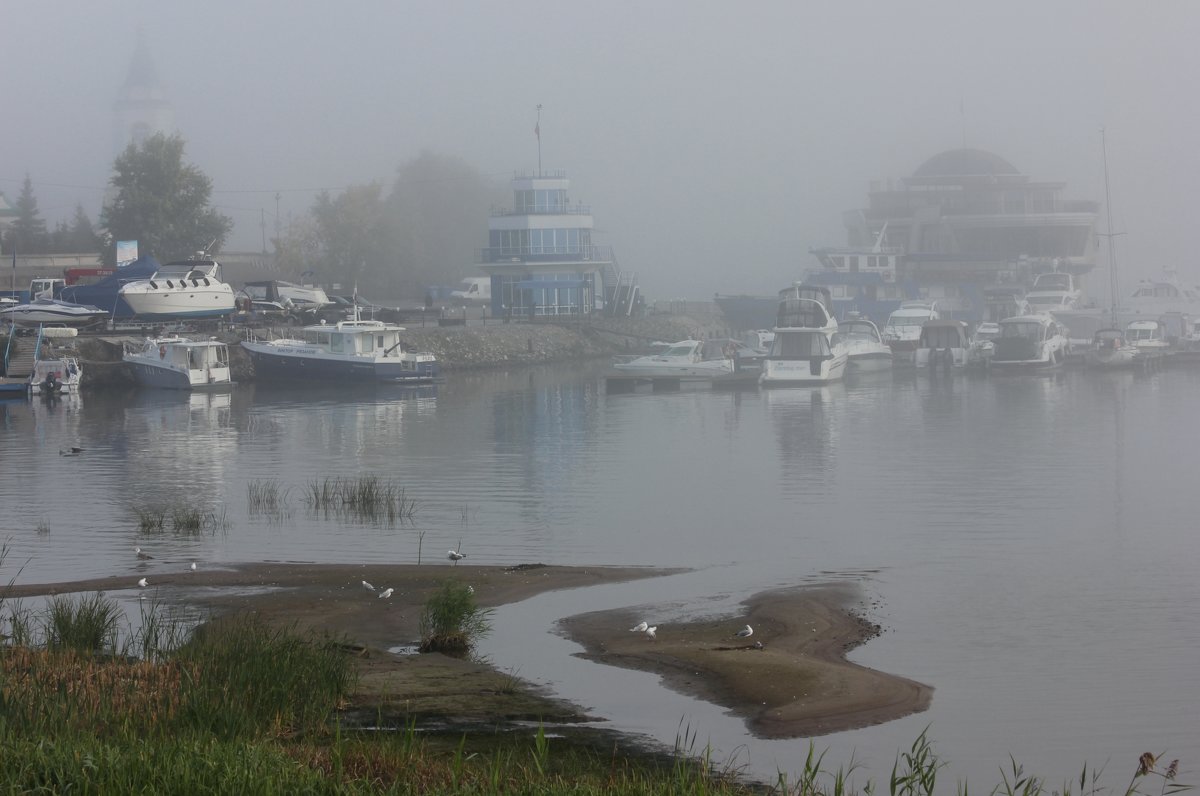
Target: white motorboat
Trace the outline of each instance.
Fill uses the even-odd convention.
[[[1138,320],[1129,323],[1126,327],[1125,334],[1126,339],[1135,347],[1142,357],[1157,357],[1166,354],[1170,347],[1165,337],[1163,326],[1158,320]]]
[[[947,372],[966,367],[971,344],[968,338],[966,323],[959,320],[940,319],[927,321],[923,324],[913,362],[918,369],[933,372],[940,366]]]
[[[990,362],[992,369],[1049,369],[1059,367],[1065,362],[1069,344],[1064,327],[1049,314],[1040,313],[1012,317],[1000,322],[1000,334],[994,341],[994,352]]]
[[[1138,360],[1138,349],[1128,341],[1123,330],[1114,328],[1105,328],[1096,332],[1090,346],[1086,349],[1084,358],[1086,366],[1098,368],[1109,369],[1132,366]]]
[[[848,359],[847,349],[838,336],[838,323],[831,312],[832,302],[829,288],[822,286],[797,284],[780,291],[775,336],[768,354],[762,363],[759,384],[766,386],[826,384],[843,379]]]
[[[865,372],[889,369],[892,367],[892,351],[882,340],[879,330],[874,323],[865,318],[851,318],[839,324],[839,337],[847,352],[847,366],[850,372]]]
[[[202,254],[188,260],[162,265],[152,277],[128,282],[120,287],[119,295],[138,318],[208,318],[228,315],[235,310],[235,290],[222,280],[220,266],[216,261]]]
[[[991,357],[994,353],[994,340],[999,336],[1001,331],[999,323],[991,322],[981,322],[976,328],[972,336],[967,358],[968,366],[986,366],[990,364]]]
[[[126,343],[122,360],[130,365],[138,382],[143,386],[187,390],[201,390],[222,389],[232,385],[227,345],[217,340],[195,340],[182,337],[145,338],[140,344]]]
[[[331,324],[323,323],[301,327],[301,337],[261,341],[249,338],[241,344],[252,358],[258,378],[310,381],[317,383],[334,381],[420,384],[432,382],[439,373],[438,361],[432,353],[408,351],[402,343],[403,327],[374,320],[354,319]]]
[[[719,345],[709,346],[702,340],[683,340],[672,344],[664,351],[635,358],[626,362],[618,362],[612,366],[620,375],[654,379],[702,380],[729,374],[734,371],[735,358],[726,356]]]
[[[1076,287],[1071,273],[1049,272],[1037,276],[1031,289],[1024,297],[1032,313],[1052,313],[1080,309],[1082,304],[1082,291]]]
[[[914,301],[905,301],[890,315],[881,335],[883,342],[887,344],[897,359],[911,364],[919,341],[921,328],[926,321],[939,319],[936,302]]]
[[[1125,301],[1118,311],[1122,316],[1131,319],[1158,318],[1170,312],[1186,313],[1193,316],[1200,315],[1200,287],[1189,286],[1182,283],[1174,269],[1165,269],[1156,278],[1140,280],[1132,294]]]
[[[8,306],[0,310],[0,318],[23,327],[31,327],[56,324],[71,327],[83,327],[91,325],[108,317],[108,312],[97,307],[72,303],[44,297],[35,299],[27,303]]]
[[[82,367],[74,356],[60,355],[36,360],[29,381],[29,389],[32,395],[53,395],[78,393],[82,380]]]

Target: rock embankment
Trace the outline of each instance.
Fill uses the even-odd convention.
[[[446,370],[527,365],[601,358],[635,351],[655,340],[672,341],[695,337],[710,338],[729,334],[720,316],[698,317],[675,315],[653,315],[643,318],[600,318],[581,323],[507,323],[492,321],[480,325],[409,327],[405,335],[405,344],[413,350],[432,352]],[[123,340],[136,341],[135,336],[89,335],[69,341],[84,363],[84,387],[114,387],[134,384],[133,378],[121,361]],[[234,328],[220,333],[219,338],[229,344],[234,380],[241,382],[254,380],[253,365],[238,343],[245,337],[245,329]],[[289,331],[281,328],[276,336]]]

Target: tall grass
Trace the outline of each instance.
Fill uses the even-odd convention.
[[[356,479],[330,478],[310,482],[304,489],[304,499],[310,508],[321,511],[345,512],[365,519],[409,522],[414,518],[417,507],[416,500],[408,497],[405,488],[393,481],[380,479],[376,476],[362,476]]]
[[[53,650],[68,649],[85,653],[92,652],[117,653],[123,613],[116,603],[97,593],[76,596],[58,596],[51,599],[47,606],[45,616],[45,631],[46,645]]]
[[[481,609],[476,604],[473,592],[470,587],[458,581],[447,580],[427,599],[420,618],[421,652],[437,652],[457,656],[464,656],[470,653],[476,641],[490,631],[490,609]]]

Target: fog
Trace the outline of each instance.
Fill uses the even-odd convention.
[[[845,243],[841,212],[865,206],[870,180],[907,177],[925,158],[964,145],[997,153],[1036,180],[1066,181],[1066,197],[1104,199],[1100,130],[1105,127],[1122,287],[1169,264],[1190,281],[1200,281],[1190,250],[1190,205],[1200,163],[1194,153],[1200,127],[1189,80],[1200,72],[1200,6],[1188,3],[1007,2],[821,3],[435,3],[355,2],[340,8],[310,1],[177,3],[109,0],[102,13],[85,3],[10,3],[5,7],[6,115],[0,130],[0,188],[12,203],[29,172],[44,216],[52,225],[81,203],[95,221],[114,155],[113,106],[141,28],[192,161],[213,179],[215,204],[237,223],[226,249],[260,250],[265,214],[268,238],[274,230],[277,192],[282,220],[307,211],[316,191],[393,178],[397,166],[425,149],[459,157],[503,184],[515,169],[537,168],[536,106],[541,103],[542,165],[568,170],[572,199],[592,205],[599,243],[612,245],[623,268],[636,271],[650,298],[705,298],[716,292],[771,293],[815,265],[809,247]],[[1107,279],[1100,270],[1089,282],[1093,295],[1105,296]],[[487,218],[471,234],[485,244]]]

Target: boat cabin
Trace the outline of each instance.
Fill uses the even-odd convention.
[[[305,342],[325,349],[332,353],[350,355],[358,354],[367,355],[375,355],[381,351],[385,356],[390,355],[400,356],[401,351],[400,334],[405,328],[374,320],[341,321],[334,325],[304,326],[302,333]]]
[[[967,349],[969,345],[966,322],[958,320],[939,320],[926,321],[922,326],[918,345],[918,349]]]
[[[832,298],[829,288],[817,285],[796,284],[779,292],[779,300],[776,324],[776,334],[780,328],[837,329],[837,324],[832,311]]]

